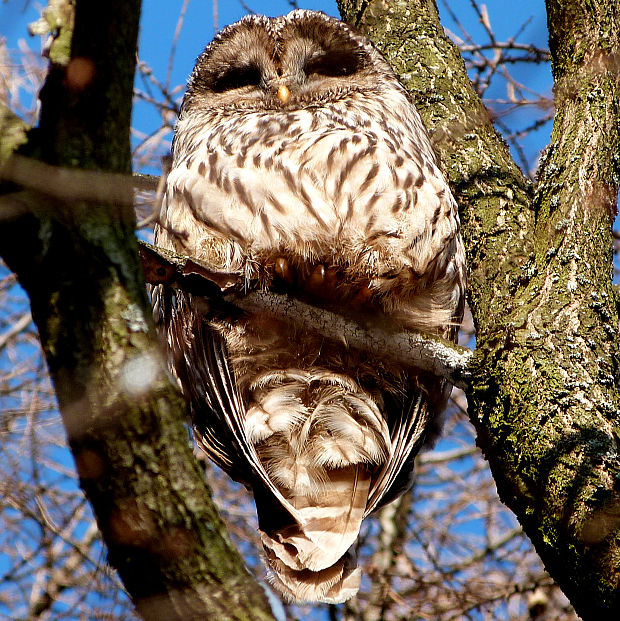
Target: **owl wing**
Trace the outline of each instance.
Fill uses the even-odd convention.
[[[223,469],[233,478],[250,487],[266,501],[265,491],[273,495],[301,527],[308,521],[282,494],[270,478],[257,455],[254,444],[248,437],[246,430],[246,409],[238,390],[223,337],[209,323],[207,317],[200,312],[200,305],[191,294],[161,285],[154,288],[152,293],[154,312],[157,322],[164,327],[170,353],[174,361],[173,368],[180,383],[188,393],[195,438],[199,446]],[[424,442],[430,419],[434,416],[425,391],[420,387],[409,395],[409,401],[384,395],[388,403],[391,445],[386,461],[369,483],[368,495],[363,512],[364,517],[393,500],[410,487],[413,461]],[[434,379],[438,393],[446,391],[446,382]],[[257,486],[264,488],[261,494]]]
[[[398,497],[411,486],[413,470],[413,461],[424,441],[424,434],[428,421],[431,416],[423,394],[418,393],[413,395],[408,411],[402,410],[396,412],[396,422],[390,432],[392,443],[388,458],[373,480],[367,504],[365,515],[369,514]]]
[[[317,599],[338,602],[353,595],[359,586],[360,570],[355,567],[354,552],[348,550],[357,538],[362,519],[397,497],[410,487],[414,459],[424,440],[424,432],[431,416],[425,391],[415,391],[410,403],[396,398],[386,404],[390,420],[391,445],[385,464],[374,474],[360,464],[338,469],[324,481],[325,493],[319,496],[285,498],[264,468],[246,431],[246,409],[239,393],[223,336],[210,325],[203,301],[185,292],[160,285],[153,290],[153,304],[157,319],[164,327],[175,372],[188,397],[196,442],[209,456],[233,478],[251,488],[255,498],[264,548],[280,590],[296,599]]]
[[[244,422],[246,413],[229,361],[223,337],[209,325],[208,319],[200,310],[200,302],[184,291],[160,285],[153,289],[152,296],[155,319],[164,329],[175,373],[188,398],[195,438],[199,446],[221,467],[233,478],[254,489],[261,485],[275,497],[296,521],[304,522],[302,515],[296,510],[273,483],[259,460],[253,443],[248,439]]]

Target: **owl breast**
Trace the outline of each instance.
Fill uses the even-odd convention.
[[[169,228],[199,230],[200,234],[191,236],[194,246],[184,250],[227,269],[242,271],[246,256],[256,256],[264,264],[270,254],[293,255],[301,259],[340,265],[352,274],[379,277],[403,271],[421,275],[456,235],[458,222],[454,204],[425,142],[416,141],[415,130],[421,123],[402,93],[391,94],[392,117],[380,118],[370,112],[371,102],[361,93],[349,96],[345,101],[300,109],[229,115],[219,113],[219,118],[205,118],[204,123],[215,129],[209,133],[183,132],[183,124],[196,126],[196,118],[181,120],[176,134],[188,144],[178,144],[175,152],[183,154],[182,162],[177,156],[168,183],[170,198],[191,202],[191,214],[172,209],[164,214]]]

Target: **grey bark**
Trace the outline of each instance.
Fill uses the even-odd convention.
[[[441,29],[435,4],[432,0],[394,1],[340,1],[342,15],[372,37],[405,80],[432,135],[461,210],[470,279],[469,300],[477,332],[477,347],[473,361],[473,381],[467,392],[470,417],[477,430],[477,440],[489,462],[502,500],[513,510],[548,569],[583,619],[617,619],[620,615],[620,458],[618,452],[618,304],[611,283],[611,231],[619,178],[619,11],[616,0],[547,2],[557,110],[551,142],[546,151],[535,189],[523,178],[471,88],[458,52]]]

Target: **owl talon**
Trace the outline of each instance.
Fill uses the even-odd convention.
[[[326,274],[326,270],[324,264],[318,264],[312,271],[309,276],[304,283],[304,287],[310,292],[319,293],[323,286],[325,282]]]
[[[352,307],[356,309],[360,309],[368,304],[371,300],[375,292],[370,288],[370,282],[366,282],[352,297],[350,303]]]
[[[278,257],[275,262],[274,269],[275,274],[280,278],[286,282],[291,285],[295,283],[295,277],[294,272],[287,259],[283,257]]]
[[[313,268],[308,277],[303,284],[303,288],[313,296],[326,300],[341,300],[342,294],[337,291],[341,281],[341,277],[338,268],[332,266],[328,267],[324,264],[318,264]]]
[[[323,289],[326,293],[326,295],[332,296],[336,296],[337,289],[340,284],[341,280],[341,276],[337,268],[332,266],[327,269],[325,276],[324,285]]]

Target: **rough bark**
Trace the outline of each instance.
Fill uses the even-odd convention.
[[[47,189],[4,182],[1,200],[0,253],[28,293],[82,487],[92,504],[109,556],[144,619],[273,619],[264,591],[250,577],[210,499],[200,470],[193,457],[184,420],[185,406],[169,380],[155,338],[138,257],[130,182],[114,202],[85,198],[62,185],[76,181],[67,168],[127,174],[131,171],[129,136],[134,67],[140,8],[140,0],[101,2],[53,2],[59,33],[51,53],[53,62],[41,96],[40,126],[30,132],[21,153],[60,168]],[[14,131],[2,135],[3,146],[22,141],[24,135]],[[41,180],[33,167],[32,184]],[[16,170],[10,162],[2,173]]]
[[[433,0],[338,2],[343,16],[373,38],[405,80],[430,130],[460,206],[470,277],[469,299],[477,331],[474,380],[468,391],[469,412],[503,501],[514,511],[547,567],[583,619],[617,619],[620,615],[620,460],[618,452],[618,310],[611,284],[611,231],[619,178],[619,10],[616,0],[547,1],[557,109],[551,142],[544,156],[535,192],[522,177],[469,85],[461,58],[440,27]]]

